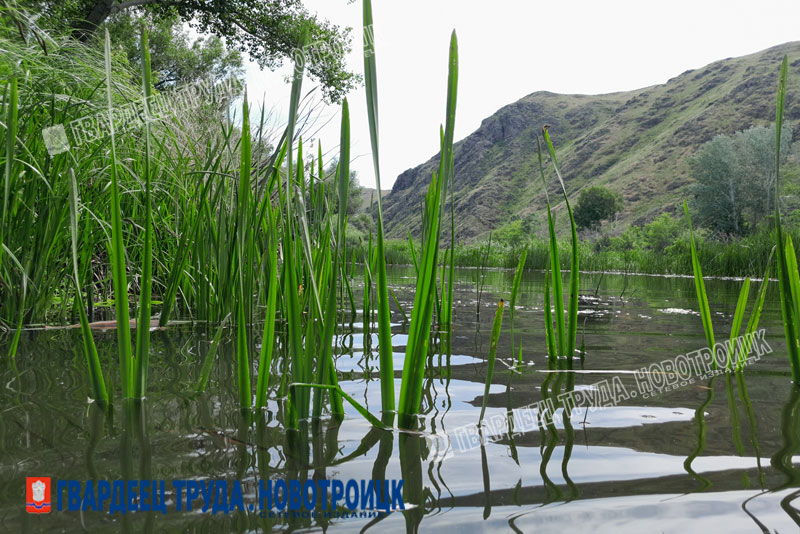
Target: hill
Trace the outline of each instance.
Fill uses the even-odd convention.
[[[790,65],[785,120],[797,130],[800,120],[800,42],[791,42],[746,56],[721,60],[699,69],[687,71],[663,84],[632,91],[598,95],[565,95],[538,91],[504,107],[484,120],[477,130],[456,144],[454,151],[456,234],[459,241],[480,238],[490,231],[520,223],[536,233],[545,233],[544,192],[538,173],[535,137],[547,123],[572,202],[582,188],[600,184],[622,194],[626,208],[619,216],[617,229],[644,224],[663,212],[677,213],[680,202],[692,180],[688,171],[688,157],[716,134],[729,134],[757,125],[769,125],[774,119],[778,72],[783,55],[788,55]],[[436,157],[401,174],[383,203],[388,236],[404,237],[408,230],[418,235],[421,224],[421,201],[440,158]],[[552,195],[558,193],[554,179],[547,186]],[[450,232],[448,223],[442,231]]]

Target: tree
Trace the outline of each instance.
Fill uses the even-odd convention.
[[[609,220],[614,218],[616,214],[622,210],[623,204],[622,199],[620,195],[602,186],[593,186],[581,191],[574,212],[576,224],[581,228],[597,229],[603,220]]]
[[[139,72],[141,53],[139,49],[140,33],[142,25],[147,30],[151,53],[151,68],[153,72],[155,89],[162,90],[175,85],[183,85],[204,79],[221,80],[230,76],[241,78],[244,74],[242,55],[236,50],[227,50],[219,37],[213,35],[192,40],[182,25],[178,16],[174,14],[160,18],[139,17],[134,12],[124,12],[110,19],[107,23],[113,45],[124,48],[130,62]]]
[[[774,207],[775,165],[775,128],[755,127],[737,133],[732,137],[720,134],[702,146],[690,160],[691,173],[697,182],[691,189],[694,199],[693,206],[697,223],[723,235],[741,236],[772,212]],[[791,128],[787,126],[783,130],[781,153],[784,162],[789,151],[792,134]]]
[[[360,77],[346,69],[343,56],[351,50],[350,28],[343,28],[310,14],[299,0],[25,0],[25,6],[34,9],[42,20],[54,27],[68,27],[76,38],[87,42],[94,38],[98,28],[112,17],[129,13],[148,21],[179,20],[204,34],[212,34],[223,39],[228,46],[246,53],[263,68],[275,69],[281,66],[286,58],[292,58],[301,44],[324,43],[327,54],[312,54],[305,62],[305,68],[309,75],[320,82],[324,98],[327,102],[338,102],[360,82]]]
[[[347,206],[347,215],[353,215],[359,211],[363,203],[362,188],[357,176],[357,171],[351,169],[349,180]],[[324,172],[323,180],[326,184],[326,188],[331,195],[329,202],[333,211],[336,212],[338,208],[338,199],[335,188],[338,165],[338,161],[334,159],[323,172]]]

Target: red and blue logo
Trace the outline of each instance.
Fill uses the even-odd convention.
[[[50,477],[26,477],[26,511],[29,513],[49,513],[51,509],[50,487],[51,483]]]

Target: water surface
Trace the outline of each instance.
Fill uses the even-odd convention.
[[[417,531],[506,532],[799,532],[800,526],[795,500],[800,494],[800,471],[792,464],[800,443],[800,393],[791,386],[779,309],[773,287],[760,322],[774,351],[747,369],[743,377],[723,376],[694,382],[646,399],[632,398],[613,407],[583,412],[484,437],[483,444],[446,457],[434,450],[432,434],[453,439],[458,428],[476,424],[483,397],[490,328],[498,298],[509,299],[513,271],[487,271],[479,305],[476,292],[477,270],[459,270],[452,355],[432,355],[424,388],[420,434],[375,430],[346,404],[346,419],[338,426],[327,419],[308,426],[307,448],[288,447],[278,386],[283,369],[280,357],[274,362],[267,410],[248,418],[239,413],[233,347],[229,340],[221,347],[206,393],[195,394],[195,385],[212,336],[205,328],[182,325],[153,332],[149,397],[141,406],[116,401],[108,413],[87,402],[88,382],[77,330],[33,330],[23,333],[16,361],[0,363],[0,532],[249,532],[262,531],[399,532]],[[598,381],[618,377],[629,390],[636,387],[633,371],[706,346],[691,278],[582,274],[579,346],[583,343],[586,354],[573,373],[547,373],[543,317],[543,273],[531,272],[523,276],[513,334],[507,312],[486,416],[489,420],[568,390],[591,389]],[[166,515],[142,511],[124,516],[87,512],[55,512],[37,517],[24,512],[25,477],[37,475],[65,479],[239,479],[252,503],[257,479],[273,478],[403,479],[407,510],[370,519],[261,519],[254,513],[217,514],[171,511]],[[349,313],[337,342],[346,348],[336,361],[343,389],[378,414],[380,407],[375,327],[365,336],[361,315],[350,326]],[[736,280],[706,281],[718,338],[726,337],[740,286]],[[410,315],[415,280],[412,268],[391,268],[389,283]],[[96,335],[109,389],[119,391],[114,357],[115,333],[109,331]],[[393,308],[396,391],[398,395],[407,331],[402,315]],[[521,343],[523,372],[511,371]]]

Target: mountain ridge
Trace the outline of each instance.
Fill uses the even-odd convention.
[[[544,190],[538,172],[535,136],[548,124],[570,200],[574,203],[581,189],[590,185],[602,185],[621,194],[626,203],[615,227],[620,231],[631,224],[642,225],[663,212],[678,213],[680,202],[691,182],[687,158],[712,137],[774,122],[775,96],[780,62],[785,54],[790,62],[785,115],[786,123],[796,128],[800,122],[800,41],[780,45],[749,55],[719,60],[701,68],[687,70],[664,83],[638,89],[598,95],[562,94],[539,90],[501,108],[481,122],[481,126],[454,146],[455,175],[454,182],[456,238],[467,241],[483,238],[488,232],[519,223],[534,233],[546,233]],[[421,224],[421,203],[433,172],[438,169],[438,153],[429,160],[400,174],[383,203],[388,237],[405,237],[408,231],[418,236]],[[550,163],[546,169],[550,198],[561,199]],[[443,226],[443,232],[449,236],[449,224]]]

